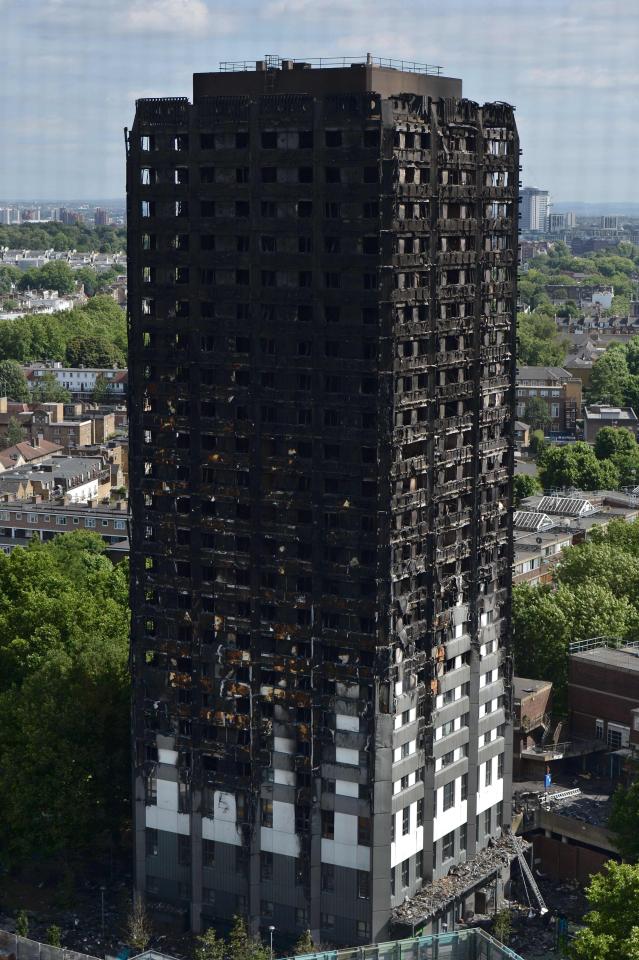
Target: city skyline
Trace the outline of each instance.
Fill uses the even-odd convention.
[[[396,30],[396,12],[376,0],[352,0],[346,5],[327,0],[269,0],[261,4],[248,0],[228,10],[215,0],[112,0],[105,8],[69,0],[41,0],[37,4],[0,0],[3,23],[2,115],[12,140],[0,166],[0,181],[4,194],[22,198],[55,195],[61,200],[124,195],[123,127],[132,124],[132,100],[143,96],[191,95],[189,63],[196,72],[216,69],[220,60],[258,59],[268,52],[299,58],[323,56],[360,57],[367,53],[441,64],[447,76],[464,76],[465,94],[480,103],[501,97],[516,106],[522,145],[522,182],[548,189],[552,197],[564,201],[626,202],[634,198],[630,160],[639,148],[639,133],[627,113],[627,96],[639,83],[633,42],[639,26],[639,10],[620,0],[544,0],[540,3],[495,0],[490,4],[452,0],[444,10],[407,0],[403,14],[412,21],[409,32]]]

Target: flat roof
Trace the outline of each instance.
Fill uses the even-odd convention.
[[[552,681],[524,678],[514,676],[513,681],[513,694],[515,699],[521,700],[524,696],[534,694],[547,687],[552,686]]]
[[[90,474],[93,469],[102,470],[105,464],[102,457],[53,456],[44,458],[39,463],[19,466],[6,471],[0,475],[0,485],[7,479],[38,479],[47,478],[54,479],[60,477],[71,478],[85,474],[82,481],[92,479]]]
[[[411,93],[435,98],[462,97],[462,79],[441,76],[441,67],[408,61],[367,57],[342,58],[321,58],[302,61],[270,55],[259,61],[222,62],[218,71],[193,74],[193,97],[195,104],[200,98],[220,96],[274,96],[284,94],[301,94],[320,96],[349,93],[376,93],[385,98]]]
[[[571,659],[590,661],[600,664],[602,663],[615,668],[635,673],[639,673],[639,648],[625,647],[616,648],[604,646],[600,646],[583,651],[569,654]]]

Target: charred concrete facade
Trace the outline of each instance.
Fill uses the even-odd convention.
[[[393,908],[481,848],[510,821],[511,734],[510,587],[515,354],[514,327],[519,149],[512,107],[462,100],[460,80],[368,65],[318,70],[286,62],[195,77],[195,99],[138,100],[134,126],[127,133],[128,172],[132,581],[137,888],[151,901],[182,913],[194,929],[244,912],[254,928],[271,926],[292,937],[309,927],[318,942],[361,943],[388,937]]]

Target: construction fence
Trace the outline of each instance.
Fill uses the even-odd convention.
[[[12,956],[17,960],[100,960],[90,955],[81,953],[62,947],[58,947],[32,940],[4,930],[0,930],[0,954]]]

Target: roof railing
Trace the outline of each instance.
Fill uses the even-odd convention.
[[[624,641],[620,638],[609,637],[605,636],[600,636],[579,641],[573,641],[569,643],[569,654],[579,653],[600,647],[604,647],[613,649],[616,648],[626,647],[635,649],[639,648],[639,641]]]
[[[307,58],[303,59],[288,58],[275,55],[267,55],[260,61],[251,60],[233,61],[221,61],[219,65],[219,72],[254,72],[259,69],[264,71],[281,70],[283,64],[301,67],[306,67],[318,69],[347,68],[361,65],[429,75],[442,75],[442,66],[408,60],[373,56],[369,54],[364,57]]]

